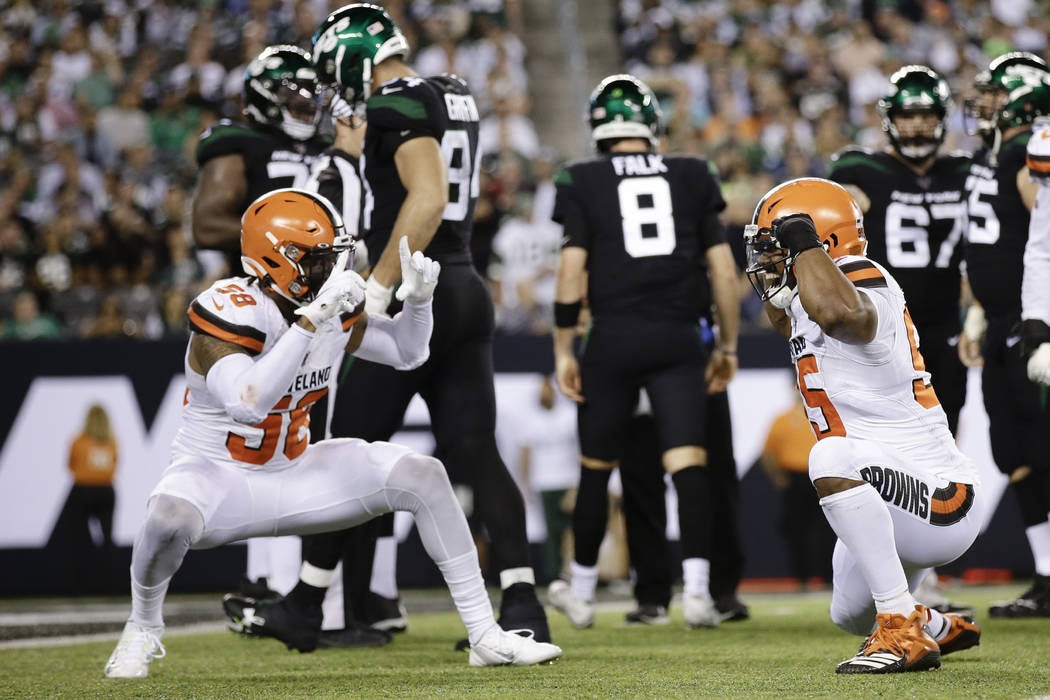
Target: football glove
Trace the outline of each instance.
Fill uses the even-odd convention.
[[[348,252],[344,251],[338,257],[333,271],[310,303],[295,310],[295,314],[305,317],[317,328],[334,316],[354,310],[365,299],[366,284],[359,274],[345,268],[348,258]]]
[[[382,285],[378,281],[373,275],[368,278],[365,293],[365,310],[370,315],[387,315],[387,308],[391,301],[393,293],[393,288]]]
[[[987,328],[987,323],[983,307],[977,304],[971,304],[968,309],[963,326],[963,332],[969,341],[976,342],[981,340],[984,335]]]
[[[776,219],[771,224],[771,234],[778,242],[782,248],[788,249],[791,255],[795,256],[808,249],[820,247],[821,243],[817,235],[815,225],[809,214],[799,213]]]
[[[1050,385],[1050,343],[1042,343],[1029,359],[1027,365],[1027,372],[1030,380],[1045,385]]]
[[[399,250],[402,274],[402,282],[395,295],[400,301],[410,300],[417,303],[425,302],[431,298],[438,281],[440,270],[440,263],[427,257],[420,251],[411,252],[409,246],[407,237],[403,236],[399,242]]]

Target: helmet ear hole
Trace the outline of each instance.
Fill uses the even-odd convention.
[[[264,256],[263,259],[269,267],[275,269],[280,267],[280,264],[276,261],[269,257]]]

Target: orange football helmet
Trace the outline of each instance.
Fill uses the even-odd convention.
[[[779,185],[765,194],[756,207],[751,224],[745,227],[745,242],[748,266],[746,271],[753,287],[764,301],[787,302],[794,284],[792,268],[795,258],[777,241],[773,221],[794,214],[807,214],[813,219],[817,234],[829,256],[833,259],[848,255],[865,255],[867,243],[863,227],[863,215],[858,204],[846,189],[839,184],[820,178],[799,178]]]
[[[342,219],[331,202],[321,195],[301,189],[287,188],[272,191],[260,197],[249,206],[241,220],[241,258],[244,271],[297,305],[309,303],[332,272],[338,256],[343,250],[353,254],[352,239],[346,234]]]

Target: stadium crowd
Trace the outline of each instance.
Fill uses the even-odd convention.
[[[185,333],[185,308],[193,296],[225,272],[221,258],[193,250],[187,206],[196,175],[194,153],[199,133],[220,118],[238,118],[245,65],[267,45],[281,42],[306,46],[320,19],[340,3],[323,0],[13,0],[0,14],[0,339],[158,337]],[[987,59],[1013,47],[1046,56],[1050,15],[1033,0],[937,0],[763,1],[620,0],[616,16],[624,67],[650,84],[661,98],[672,150],[708,155],[721,174],[732,241],[760,194],[787,177],[825,174],[830,155],[849,143],[878,146],[883,136],[874,106],[891,72],[904,63],[925,63],[949,78],[957,106]],[[550,220],[554,191],[549,177],[560,155],[544,147],[530,119],[521,1],[396,0],[382,3],[405,30],[421,75],[453,71],[468,79],[483,113],[481,145],[485,167],[475,223],[475,263],[492,279],[500,327],[509,332],[549,332],[559,230]],[[952,113],[948,147],[976,145],[965,136],[961,108]],[[745,293],[745,320],[762,324],[758,307]]]

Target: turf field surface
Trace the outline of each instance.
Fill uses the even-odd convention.
[[[115,643],[116,633],[101,641],[66,643],[70,638],[42,642],[57,646],[11,647],[38,643],[36,639],[5,643],[0,649],[0,698],[302,698],[373,697],[523,698],[582,697],[787,697],[1028,698],[1050,695],[1050,619],[992,620],[985,614],[990,601],[1018,595],[1023,585],[972,588],[950,591],[950,597],[976,606],[983,631],[981,646],[946,657],[940,671],[884,676],[838,676],[834,665],[854,652],[861,640],[838,630],[827,618],[828,593],[744,595],[751,609],[751,620],[724,624],[716,630],[687,630],[676,606],[669,626],[627,627],[622,618],[630,603],[624,601],[602,604],[594,629],[573,630],[558,612],[549,611],[554,639],[566,652],[552,665],[521,668],[470,668],[465,653],[453,651],[453,642],[464,633],[458,618],[451,612],[414,612],[409,596],[410,629],[380,649],[322,650],[309,655],[290,652],[275,640],[242,638],[208,623],[184,630],[173,629],[164,640],[168,657],[155,661],[147,680],[104,679],[101,671]]]

